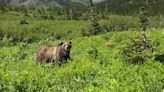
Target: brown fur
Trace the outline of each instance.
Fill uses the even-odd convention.
[[[39,63],[43,63],[44,59],[45,60],[49,62],[60,61],[61,64],[63,61],[67,61],[67,59],[70,59],[70,54],[71,46],[71,42],[67,43],[62,43],[64,42],[61,43],[58,45],[57,46],[49,45],[44,46],[38,49],[36,58],[36,62]],[[67,47],[70,49],[66,49],[66,45]]]

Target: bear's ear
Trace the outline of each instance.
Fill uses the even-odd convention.
[[[60,44],[59,42],[59,45],[63,45],[64,43],[65,42],[61,42]]]
[[[69,43],[70,44],[72,44],[71,40]]]

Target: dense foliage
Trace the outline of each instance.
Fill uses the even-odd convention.
[[[26,44],[26,43],[14,46],[6,47],[1,47],[0,54],[1,54],[0,63],[1,61],[0,68],[0,80],[1,86],[0,91],[25,91],[29,92],[34,91],[77,91],[134,91],[155,92],[159,92],[163,90],[164,83],[163,78],[164,80],[164,69],[163,65],[159,61],[155,61],[151,59],[143,64],[139,65],[135,65],[128,63],[121,59],[121,51],[130,40],[127,36],[130,34],[132,36],[136,34],[136,32],[112,32],[104,35],[94,36],[87,38],[80,38],[72,40],[73,42],[73,49],[71,55],[72,61],[70,61],[66,64],[62,65],[62,67],[58,67],[57,65],[51,64],[40,65],[36,65],[34,57],[35,55],[36,49],[42,45],[47,44],[57,44],[59,40],[51,41],[42,40],[38,42],[30,44]],[[158,40],[164,37],[164,33],[160,30],[155,30],[149,33],[151,37],[154,41],[159,41],[160,45],[159,44],[157,48],[159,52],[164,50],[162,46],[164,45],[163,41]],[[107,44],[109,41],[116,45],[114,47]],[[109,37],[107,41],[106,37]]]

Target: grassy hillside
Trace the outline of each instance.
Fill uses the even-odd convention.
[[[164,22],[162,16],[149,16],[150,24],[147,30],[147,35],[150,41],[152,51],[142,51],[142,40],[138,39],[141,37],[140,30],[139,18],[136,16],[123,16],[110,14],[106,14],[107,18],[101,18],[101,14],[97,14],[98,19],[96,23],[91,21],[90,19],[86,19],[80,18],[83,17],[90,18],[89,14],[86,16],[81,16],[78,20],[72,20],[68,19],[65,13],[60,15],[53,15],[53,13],[51,17],[51,12],[44,10],[44,8],[41,8],[43,12],[39,13],[39,10],[35,10],[12,11],[8,10],[0,12],[0,92],[37,92],[35,91],[44,92],[113,92],[164,92],[164,63],[163,59],[164,53]],[[55,45],[63,41],[72,41],[71,60],[59,67],[59,65],[55,63],[47,63],[41,65],[37,65],[35,61],[36,53],[38,48],[44,45],[53,44]],[[98,28],[92,23],[98,24],[101,28],[102,33],[95,35],[87,35],[87,33],[91,32],[92,28]],[[127,57],[124,53],[128,53]],[[137,48],[139,44],[139,49]],[[131,55],[128,57],[129,53]],[[144,61],[141,60],[144,58]]]
[[[0,24],[1,22],[0,29],[0,38],[2,41],[2,38],[6,36],[6,37],[11,40],[7,40],[12,43],[20,42],[24,41],[28,43],[35,42],[36,42],[39,40],[43,40],[48,39],[46,40],[67,39],[69,40],[74,39],[79,37],[83,37],[83,36],[85,33],[85,31],[89,31],[90,29],[91,24],[89,20],[69,20],[65,18],[66,17],[62,15],[60,16],[53,16],[55,17],[53,20],[48,18],[46,20],[41,14],[33,13],[36,11],[30,12],[28,16],[25,16],[24,13],[17,12],[13,11],[9,11],[11,12],[7,12],[0,14]],[[139,20],[137,17],[131,16],[130,16],[109,15],[108,14],[108,19],[101,19],[98,21],[102,28],[107,31],[125,31],[130,30],[139,29]],[[150,17],[150,27],[153,28],[163,28],[164,26],[164,22],[162,18],[160,17]],[[24,21],[28,23],[29,24],[21,24],[21,21]],[[49,16],[49,14],[48,14],[45,16]]]
[[[36,43],[24,45],[20,45],[9,47],[2,47],[0,51],[1,56],[0,61],[1,62],[0,67],[0,80],[1,86],[0,91],[10,91],[12,92],[17,90],[22,91],[28,92],[35,91],[62,91],[60,92],[67,91],[71,91],[75,92],[80,91],[110,91],[114,92],[119,91],[125,91],[129,92],[133,91],[154,92],[162,92],[164,84],[164,66],[158,61],[154,61],[150,60],[141,65],[126,64],[126,62],[120,58],[121,54],[120,53],[122,49],[128,42],[128,36],[132,37],[136,35],[136,31],[134,32],[126,31],[128,32],[110,32],[103,35],[87,37],[83,38],[79,38],[72,40],[73,44],[73,49],[71,55],[72,61],[70,61],[66,64],[59,67],[53,64],[46,64],[41,66],[36,64],[34,59],[35,55],[36,49],[42,45],[47,44],[56,44],[60,42],[59,40],[52,41],[42,40]],[[157,48],[161,51],[164,51],[163,47],[164,43],[162,40],[164,40],[164,32],[161,30],[155,30],[149,33],[150,37],[154,41],[159,41],[160,43]],[[88,52],[92,50],[94,45],[98,51],[98,55],[95,60]],[[114,47],[106,46],[109,41],[114,43]],[[108,40],[105,38],[108,37]]]

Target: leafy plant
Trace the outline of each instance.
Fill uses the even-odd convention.
[[[93,59],[97,59],[99,53],[96,47],[97,46],[91,45],[91,47],[89,51],[88,52],[88,53]]]
[[[135,38],[131,38],[131,40],[123,50],[122,53],[123,57],[122,58],[129,63],[136,64],[143,64],[144,62],[149,60],[150,59],[154,59],[155,53],[156,55],[155,51],[155,47],[154,44],[150,41],[149,40],[149,44],[145,46],[145,43],[141,37],[136,37],[138,38],[133,39]]]

